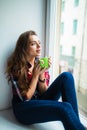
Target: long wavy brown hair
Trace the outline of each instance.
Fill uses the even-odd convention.
[[[18,82],[20,86],[21,90],[22,88],[22,92],[23,94],[26,90],[27,92],[28,86],[28,81],[25,77],[26,65],[27,60],[28,62],[27,57],[27,50],[26,52],[29,43],[29,39],[30,35],[37,35],[35,31],[29,30],[31,31],[27,31],[21,34],[18,39],[16,45],[15,49],[12,54],[11,54],[7,60],[7,64],[6,71],[8,81],[9,81],[11,80],[10,75],[13,74],[11,75],[15,76],[15,74],[18,79]]]

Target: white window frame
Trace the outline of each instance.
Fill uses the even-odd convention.
[[[61,8],[60,3],[61,5],[61,0],[47,0],[47,8],[46,23],[46,46],[45,53],[47,56],[51,56],[52,60],[52,66],[50,70],[51,78],[51,82],[59,73],[59,56],[58,58],[59,54],[59,39],[60,41],[59,37],[60,39],[59,33],[60,35],[60,17],[61,11],[59,10],[61,10],[60,6]],[[57,69],[54,69],[55,68]]]

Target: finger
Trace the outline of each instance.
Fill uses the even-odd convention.
[[[40,63],[36,63],[35,66],[35,68],[38,68],[39,64]]]
[[[49,56],[48,61],[51,65],[52,61],[51,56],[50,58]]]
[[[45,72],[47,69],[45,68],[46,69],[41,69],[41,74]]]
[[[46,71],[46,68],[41,68],[41,71]]]
[[[36,68],[37,68],[40,72],[42,68],[41,67],[39,63]]]

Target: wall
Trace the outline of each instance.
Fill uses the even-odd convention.
[[[8,84],[6,79],[6,75],[4,74],[6,62],[6,60],[9,55],[13,50],[15,46],[15,43],[20,34],[21,33],[27,30],[34,29],[38,34],[39,35],[41,42],[42,40],[44,44],[45,34],[45,6],[45,0],[10,0],[0,0],[0,109],[4,109],[10,107],[11,105],[11,97],[12,97],[11,93],[11,89]],[[45,46],[43,45],[42,45],[43,47]]]

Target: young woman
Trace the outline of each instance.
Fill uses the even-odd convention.
[[[41,69],[39,62],[37,61],[37,57],[40,57],[41,53],[41,44],[36,32],[35,32],[31,30],[23,33],[19,36],[15,49],[11,56],[8,58],[6,71],[7,75],[8,81],[11,82],[13,92],[12,105],[13,110],[14,114],[18,121],[24,124],[30,124],[46,122],[51,121],[62,121],[62,122],[64,126],[65,130],[85,130],[84,126],[81,123],[79,118],[78,111],[76,95],[75,89],[73,76],[69,73],[65,72],[59,75],[49,87],[49,81],[50,77],[48,71],[51,65],[51,58],[47,58],[49,59],[49,68],[45,69],[46,68]],[[61,95],[62,99],[62,102],[57,101],[60,97]]]

